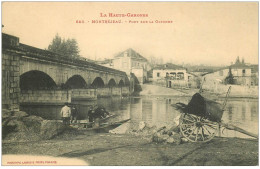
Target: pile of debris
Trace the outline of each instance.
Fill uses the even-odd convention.
[[[158,128],[154,126],[151,127],[146,123],[142,121],[139,124],[139,126],[137,130],[133,130],[128,133],[133,134],[135,134],[134,135],[149,139],[150,140],[153,142],[157,143],[176,144],[178,145],[184,142],[188,142],[188,140],[181,135],[178,122],[179,116],[174,119],[175,123],[170,127],[166,127],[166,126]]]
[[[42,140],[51,139],[67,130],[68,127],[64,125],[63,124],[62,122],[53,120],[45,120],[39,116],[29,115],[25,112],[21,111],[11,111],[3,109],[2,112],[2,139],[5,141],[37,141]]]
[[[182,139],[181,135],[179,131],[179,127],[177,126],[173,126],[172,128],[168,129],[165,127],[163,127],[159,129],[154,133],[152,137],[152,141],[158,143],[164,143],[177,144],[177,145],[181,144],[182,140]]]

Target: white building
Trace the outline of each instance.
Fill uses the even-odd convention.
[[[247,65],[243,63],[237,63],[239,64],[234,64],[216,71],[212,73],[206,74],[204,76],[204,83],[208,85],[212,85],[216,83],[225,83],[225,79],[229,74],[229,68],[234,78],[234,84],[241,85],[248,85],[246,86],[254,85],[258,85],[258,66],[254,66]]]
[[[176,65],[169,63],[166,64],[158,65],[153,69],[153,82],[161,83],[162,84],[166,84],[167,87],[178,86],[188,86],[189,81],[191,80],[193,76],[192,74],[188,74],[186,68]]]
[[[149,71],[151,69],[147,59],[142,56],[138,53],[132,49],[130,48],[120,53],[113,58],[115,59],[112,59],[112,68],[120,70],[126,72],[127,75],[130,76],[130,73],[134,73],[137,78],[141,84],[147,81],[147,71]]]

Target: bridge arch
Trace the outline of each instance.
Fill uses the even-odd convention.
[[[87,84],[83,77],[79,75],[75,75],[71,77],[66,81],[65,86],[66,88],[75,89],[82,89],[87,87]]]
[[[108,87],[113,87],[117,86],[116,82],[113,78],[111,79],[110,79],[108,83]]]
[[[57,87],[57,86],[54,80],[47,74],[41,71],[36,70],[33,70],[26,72],[21,75],[20,78],[20,89],[23,90],[36,90],[53,89]]]
[[[121,79],[119,82],[118,86],[121,87],[123,87],[125,84],[123,80]]]
[[[97,88],[101,88],[105,86],[103,79],[100,77],[96,77],[93,82],[92,81],[91,87]]]

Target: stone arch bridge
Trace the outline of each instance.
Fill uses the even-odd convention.
[[[68,59],[68,58],[58,54],[19,43],[19,39],[20,38],[2,33],[2,104],[4,108],[8,108],[12,110],[19,109],[19,103],[24,102],[59,102],[70,101],[71,97],[80,98],[116,95],[129,95],[129,86],[130,82],[125,72],[98,65],[82,59]]]

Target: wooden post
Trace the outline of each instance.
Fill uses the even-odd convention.
[[[221,136],[221,126],[218,122],[218,130],[219,134],[218,132],[220,138]]]

